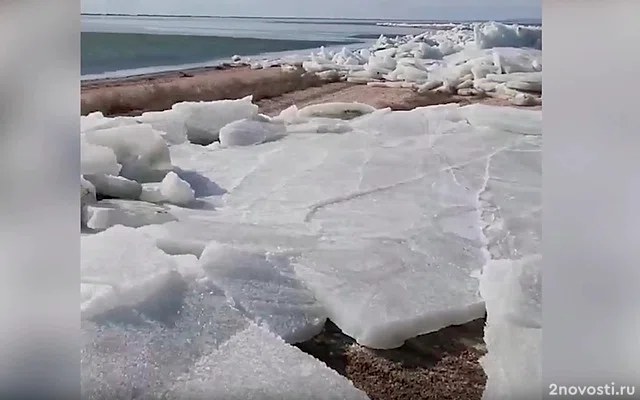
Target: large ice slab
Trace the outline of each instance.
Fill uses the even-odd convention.
[[[154,240],[130,227],[115,226],[102,232],[93,235],[83,236],[81,240],[81,282],[85,284],[84,288],[82,310],[83,315],[94,315],[104,311],[137,302],[153,294],[175,278],[176,265],[174,260],[155,246]],[[106,290],[95,290],[95,285]]]
[[[244,250],[216,242],[211,242],[200,257],[200,266],[216,284],[225,290],[226,294],[232,299],[235,305],[244,315],[275,333],[289,343],[296,343],[311,339],[322,330],[326,319],[326,312],[310,290],[296,277],[287,255]]]
[[[272,122],[263,118],[254,117],[235,121],[228,124],[221,128],[219,134],[220,145],[224,147],[245,146],[257,145],[268,141],[275,140],[285,134],[286,129],[283,124],[276,122]]]
[[[247,328],[249,322],[227,304],[223,292],[209,283],[183,280],[180,286],[180,281],[144,301],[130,303],[128,307],[110,308],[82,321],[83,338],[81,355],[82,377],[82,398],[161,398],[177,381],[178,377],[192,369],[199,359]],[[251,367],[251,360],[237,358],[239,371]]]
[[[517,261],[505,260],[492,261],[484,268],[480,282],[481,293],[486,302],[487,314],[487,323],[484,336],[488,353],[480,360],[488,378],[483,398],[487,400],[522,398],[542,398],[542,367],[541,350],[542,342],[541,309],[541,255],[526,257]]]
[[[199,254],[210,241],[265,251],[285,251],[291,253],[296,276],[308,286],[342,330],[363,344],[380,348],[397,347],[410,337],[483,316],[484,308],[476,277],[491,253],[518,258],[524,247],[537,245],[536,221],[539,217],[541,112],[483,106],[460,107],[454,104],[400,112],[378,111],[345,123],[352,129],[340,135],[319,135],[312,129],[306,135],[303,129],[278,141],[250,147],[208,149],[188,144],[171,152],[178,166],[192,170],[225,188],[225,195],[200,199],[215,205],[215,212],[200,210],[175,210],[181,221],[143,229],[156,238],[159,246],[173,254]],[[489,222],[492,212],[499,223]]]
[[[282,340],[271,333],[252,324],[248,328],[234,336],[212,353],[201,358],[188,376],[178,378],[178,383],[168,393],[180,395],[186,398],[205,399],[292,400],[297,399],[332,400],[364,400],[369,399],[365,393],[355,388],[348,380],[315,359],[293,347],[286,345]]]
[[[541,367],[541,341],[542,337],[541,314],[541,239],[542,235],[541,216],[541,137],[531,136],[528,141],[495,155],[487,170],[490,178],[487,182],[486,190],[480,197],[483,207],[484,232],[487,240],[487,255],[490,259],[483,269],[480,279],[480,291],[487,309],[487,324],[485,330],[485,340],[488,352],[481,362],[488,378],[484,396],[485,400],[520,398],[540,398],[542,394]]]
[[[97,399],[112,398],[212,398],[301,398],[342,399],[367,399],[366,395],[353,387],[351,383],[315,359],[288,345],[272,334],[254,325],[230,304],[225,292],[193,269],[197,263],[190,257],[179,259],[161,252],[149,237],[132,228],[114,227],[100,234],[82,236],[82,304],[81,385],[83,398]]]
[[[123,177],[104,174],[87,174],[83,177],[93,184],[97,194],[106,197],[135,200],[139,199],[142,192],[142,187],[140,183],[127,179]]]
[[[507,107],[498,107],[480,104],[475,104],[462,108],[461,110],[465,118],[474,126],[526,135],[531,135],[538,136],[542,134],[541,128],[542,122],[542,113],[538,110],[524,110]]]

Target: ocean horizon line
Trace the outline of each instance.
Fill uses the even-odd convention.
[[[221,19],[279,19],[302,20],[331,20],[354,21],[382,21],[412,23],[455,23],[486,22],[493,21],[505,23],[506,22],[519,22],[524,21],[534,23],[541,23],[543,19],[527,17],[523,18],[491,19],[417,19],[387,18],[383,17],[377,18],[334,17],[328,17],[318,16],[314,17],[306,16],[251,16],[229,15],[207,15],[185,14],[160,14],[138,13],[93,13],[81,12],[81,16],[103,16],[126,17],[186,18]]]

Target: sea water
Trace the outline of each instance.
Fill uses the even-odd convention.
[[[81,73],[84,79],[99,77],[120,76],[206,65],[229,59],[234,55],[249,56],[288,52],[298,52],[323,46],[340,48],[345,45],[362,44],[383,34],[389,36],[421,33],[424,28],[387,26],[377,25],[380,21],[325,19],[210,17],[124,16],[83,15],[81,41]]]
[[[440,30],[462,25],[472,30],[472,21],[430,21],[426,20],[400,21],[361,19],[245,17],[158,16],[144,15],[106,15],[84,14],[82,18],[81,49],[81,72],[83,80],[101,78],[118,77],[212,65],[229,60],[233,55],[250,56],[258,60],[265,58],[277,59],[292,54],[307,53],[322,46],[332,50],[340,50],[343,46],[352,49],[366,47],[382,34],[389,37],[418,34],[431,29]],[[531,21],[504,21],[530,24],[536,24]]]

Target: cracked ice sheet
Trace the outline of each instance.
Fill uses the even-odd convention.
[[[480,286],[482,295],[486,302],[487,320],[484,337],[488,352],[480,361],[488,377],[483,400],[523,398],[542,398],[542,372],[541,349],[542,345],[541,306],[541,255],[529,255],[515,261],[506,259],[490,261],[483,270]]]
[[[229,303],[224,291],[200,274],[192,274],[195,257],[169,256],[154,247],[152,239],[133,228],[115,227],[95,235],[82,236],[82,274],[84,308],[93,311],[82,315],[81,375],[82,397],[99,399],[112,398],[164,398],[169,392],[174,397],[198,397],[191,384],[186,387],[182,383],[201,381],[206,378],[225,385],[207,385],[202,398],[249,398],[273,394],[281,398],[299,398],[299,394],[317,391],[318,396],[309,398],[342,399],[367,399],[365,395],[353,387],[351,383],[318,361],[254,325]],[[158,277],[153,288],[146,277]],[[119,291],[116,296],[108,296],[115,286]],[[96,297],[110,300],[96,305]]]
[[[538,136],[527,143],[494,156],[489,171],[491,176],[483,200],[485,207],[483,218],[486,224],[485,233],[488,240],[491,259],[484,267],[480,279],[481,294],[486,303],[487,323],[485,330],[485,340],[488,352],[482,359],[481,363],[488,377],[483,399],[541,398],[541,360],[540,353],[542,338],[541,315],[541,181],[539,172],[541,168],[541,150],[532,145],[542,141]]]
[[[234,227],[258,227],[277,236],[284,232],[290,237],[300,236],[308,239],[300,249],[294,239],[286,242],[287,250],[300,253],[294,262],[296,275],[304,281],[327,308],[329,316],[346,333],[365,345],[380,348],[397,347],[408,338],[481,317],[485,311],[475,276],[486,262],[488,243],[483,231],[491,196],[501,199],[504,210],[515,215],[503,224],[492,224],[491,238],[505,236],[504,230],[514,229],[517,240],[532,241],[525,237],[536,228],[531,225],[539,215],[540,202],[536,195],[541,171],[535,163],[528,169],[520,161],[527,157],[539,157],[540,111],[507,110],[503,108],[448,105],[423,108],[407,112],[377,112],[349,122],[355,131],[342,134],[306,134],[298,132],[279,141],[242,149],[197,148],[189,144],[172,148],[172,161],[183,169],[196,171],[228,190],[225,196],[201,200],[216,203],[216,212],[183,209],[180,222],[152,228],[164,240],[186,236],[191,221],[198,221],[193,230],[202,241],[208,235],[206,226],[226,225],[229,235],[241,240]]]

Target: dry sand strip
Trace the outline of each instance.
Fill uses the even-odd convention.
[[[341,82],[325,82],[315,75],[304,73],[300,70],[285,72],[279,67],[254,70],[247,67],[211,67],[197,69],[144,75],[127,78],[108,79],[83,82],[81,92],[81,113],[85,115],[94,111],[101,111],[105,116],[138,115],[146,111],[160,111],[171,108],[174,103],[182,101],[205,101],[241,98],[251,94],[263,113],[269,115],[273,115],[294,104],[299,107],[326,102],[360,102],[379,108],[389,107],[394,110],[409,110],[417,107],[454,102],[466,104],[474,102],[510,106],[507,101],[480,96],[468,97],[431,92],[421,95],[409,88],[387,88]]]
[[[266,69],[252,70],[248,67],[213,67],[145,75],[127,78],[108,79],[82,82],[81,89],[81,113],[85,115],[94,111],[101,111],[105,116],[138,115],[146,111],[160,111],[168,109],[175,103],[182,101],[206,101],[228,99],[237,99],[252,94],[255,100],[278,96],[284,93],[315,86],[323,85],[323,81],[313,74],[304,74],[300,71],[283,72],[279,67]]]

